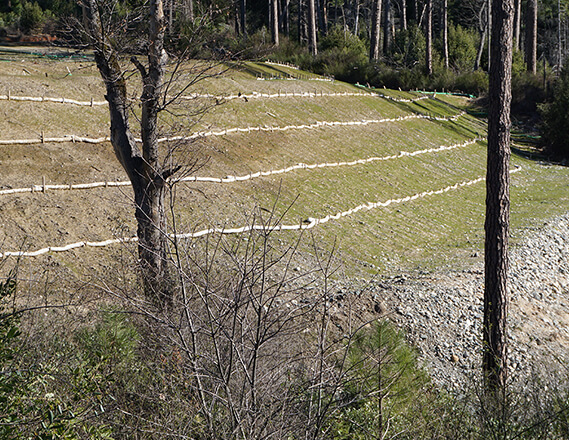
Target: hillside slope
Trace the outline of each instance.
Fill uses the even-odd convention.
[[[288,67],[251,63],[238,69],[230,69],[201,83],[179,107],[163,117],[164,136],[195,136],[192,142],[164,142],[164,148],[174,147],[177,162],[200,165],[189,169],[183,177],[253,176],[240,182],[217,183],[189,181],[177,184],[174,205],[176,232],[185,233],[212,227],[233,228],[250,225],[256,212],[268,219],[270,211],[283,225],[311,227],[309,233],[319,245],[328,250],[336,243],[348,274],[377,273],[384,275],[410,270],[468,266],[480,258],[483,232],[485,153],[485,123],[465,113],[468,103],[465,98],[383,90],[379,93],[339,82],[304,79],[259,80],[260,73],[276,72],[301,78],[300,72]],[[118,237],[130,237],[135,234],[131,193],[129,186],[74,190],[42,190],[41,183],[66,185],[127,180],[108,143],[52,142],[48,139],[70,135],[94,138],[108,136],[108,115],[103,100],[103,85],[91,61],[43,61],[22,59],[0,65],[0,134],[0,141],[39,139],[31,144],[0,144],[0,190],[37,186],[34,193],[0,194],[0,252],[30,251],[84,241],[98,242]],[[515,236],[543,219],[568,211],[567,168],[533,161],[514,155],[513,166],[521,167],[512,177],[512,214]],[[66,268],[80,277],[106,274],[117,256],[135,254],[135,245],[123,243],[100,248],[83,247],[66,252],[51,252],[27,260],[34,268],[49,264]],[[75,99],[95,104],[82,106],[69,103],[18,101],[21,96]],[[284,231],[277,235],[282,244],[297,241],[300,232]],[[304,240],[305,264],[311,266],[311,240]],[[283,173],[255,177],[254,173],[281,170],[300,164],[305,164]],[[191,114],[203,107],[212,107],[197,118]]]

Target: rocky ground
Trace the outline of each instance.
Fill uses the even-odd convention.
[[[453,388],[461,387],[481,370],[481,329],[483,314],[483,266],[479,265],[468,270],[441,274],[429,274],[411,278],[400,276],[372,282],[366,289],[371,295],[370,307],[387,314],[399,325],[406,329],[411,342],[418,347],[421,358],[437,384]],[[510,350],[509,355],[511,379],[522,383],[536,372],[555,381],[555,372],[569,371],[569,273],[569,214],[548,222],[542,229],[528,231],[527,236],[511,250],[509,324]]]

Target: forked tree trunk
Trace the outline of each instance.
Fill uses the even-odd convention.
[[[382,4],[382,0],[374,0],[373,5],[371,20],[371,30],[370,53],[370,60],[379,60],[380,36],[380,28],[381,18]]]
[[[510,203],[509,198],[510,121],[513,20],[514,12],[513,0],[493,0],[493,17],[491,47],[492,60],[489,77],[488,148],[485,234],[485,274],[483,340],[483,372],[486,390],[495,397],[503,397],[507,378],[507,330],[506,326],[508,297],[507,292],[508,263],[509,209]]]
[[[159,159],[157,137],[157,120],[166,60],[166,54],[163,48],[165,25],[163,5],[161,0],[150,0],[149,42],[147,50],[148,64],[147,68],[133,57],[133,61],[141,73],[143,82],[141,126],[142,150],[136,144],[129,125],[127,88],[116,50],[101,32],[102,27],[95,0],[88,0],[88,17],[89,29],[93,42],[96,64],[105,84],[111,124],[111,142],[117,157],[131,181],[135,198],[135,217],[137,221],[138,248],[143,285],[147,297],[162,307],[172,301],[172,285],[168,269],[166,223],[164,204],[165,183],[172,170],[163,171]]]

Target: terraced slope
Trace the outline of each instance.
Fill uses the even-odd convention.
[[[170,113],[163,116],[164,136],[192,138],[185,141],[163,141],[163,149],[174,148],[175,161],[197,165],[181,176],[188,179],[175,185],[174,209],[177,233],[189,233],[211,228],[237,228],[268,220],[271,211],[282,225],[309,231],[319,245],[328,249],[338,242],[349,273],[376,272],[387,274],[402,270],[467,266],[480,255],[484,211],[485,123],[464,112],[469,103],[463,98],[382,90],[380,94],[338,82],[310,80],[258,80],[261,71],[301,76],[292,68],[250,63],[240,70],[229,70],[204,82]],[[92,189],[49,189],[49,184],[72,186],[84,183],[126,181],[126,176],[118,164],[108,142],[92,143],[48,140],[68,136],[100,138],[108,135],[107,107],[95,104],[103,99],[103,86],[91,62],[11,61],[0,66],[0,114],[0,141],[39,139],[28,144],[0,144],[0,253],[26,251],[135,236],[130,187],[105,185]],[[542,220],[568,210],[567,169],[514,156],[512,165],[521,167],[512,177],[514,234]],[[82,247],[66,252],[49,252],[37,257],[25,257],[26,265],[36,268],[49,264],[65,268],[80,276],[106,273],[118,256],[135,254],[135,244],[123,243],[100,247]],[[95,103],[91,106],[14,100],[16,96],[65,98]],[[282,231],[277,236],[283,244],[298,240],[299,231]],[[192,110],[204,105],[213,107],[199,118],[191,118]],[[311,240],[304,240],[305,264],[311,265]],[[34,192],[7,194],[9,189],[34,187]],[[204,238],[188,238],[187,245]]]

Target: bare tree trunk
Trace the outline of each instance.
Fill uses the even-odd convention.
[[[354,0],[353,9],[354,24],[353,29],[353,34],[357,36],[359,32],[359,26],[360,10],[361,4],[359,0]]]
[[[401,0],[401,30],[407,30],[407,0]]]
[[[417,24],[418,22],[418,9],[417,0],[408,0],[409,8],[408,21],[413,22],[411,23]]]
[[[442,0],[442,36],[444,65],[447,70],[449,69],[449,60],[448,37],[448,0]]]
[[[489,77],[489,99],[486,213],[485,228],[485,278],[484,301],[483,350],[483,370],[486,389],[496,397],[502,396],[505,389],[507,376],[507,330],[506,326],[507,312],[508,242],[509,228],[509,181],[510,135],[511,122],[510,117],[511,93],[512,47],[514,9],[513,0],[493,0],[493,19],[491,47],[492,61]]]
[[[516,50],[520,50],[520,39],[521,19],[521,11],[522,13],[521,6],[522,0],[515,0],[515,13],[514,36],[514,47]]]
[[[309,36],[308,25],[307,0],[298,0],[298,37],[300,44],[308,44]]]
[[[142,151],[137,147],[130,128],[126,82],[115,50],[103,34],[97,7],[96,0],[89,0],[87,9],[90,35],[93,39],[96,64],[106,86],[106,98],[109,104],[111,127],[111,140],[116,156],[131,180],[135,198],[135,215],[138,226],[138,248],[143,282],[146,295],[158,305],[163,306],[172,302],[172,283],[168,270],[166,223],[164,204],[165,182],[171,174],[171,170],[164,171],[159,160],[157,138],[157,119],[167,57],[163,47],[165,20],[162,0],[150,0],[149,41],[147,52],[148,67],[143,66],[135,57],[131,58],[141,73],[143,82],[141,126]]]
[[[390,27],[391,22],[390,18],[391,8],[391,4],[390,0],[384,0],[384,14],[383,37],[383,52],[386,56],[389,52],[391,41],[391,31]]]
[[[382,0],[374,0],[373,5],[371,20],[371,30],[370,53],[370,60],[379,60],[380,36],[380,28],[382,5]]]
[[[561,0],[558,0],[558,18],[557,22],[558,26],[558,46],[557,50],[558,54],[557,67],[559,72],[561,71],[562,63],[562,40],[561,25],[562,21],[561,14]]]
[[[323,35],[326,35],[328,30],[328,21],[327,4],[327,0],[318,0],[318,4],[317,8],[318,12],[318,19],[321,31]]]
[[[426,48],[425,52],[426,56],[426,71],[427,75],[431,76],[433,72],[432,63],[432,0],[426,0],[426,17],[425,28]]]
[[[479,13],[479,31],[481,35],[480,42],[475,63],[474,69],[475,71],[481,69],[481,64],[483,52],[487,34],[488,34],[488,30],[487,13],[484,19],[485,13],[485,7],[487,7],[487,2],[484,2]]]
[[[272,42],[275,46],[279,46],[279,15],[278,0],[271,0],[271,26]]]
[[[281,19],[280,22],[281,24],[281,28],[284,34],[288,37],[290,34],[290,0],[283,0],[282,9]]]
[[[487,22],[488,30],[487,34],[488,40],[488,53],[487,51],[488,59],[488,72],[490,72],[491,64],[491,52],[490,47],[492,43],[492,37],[493,39],[492,30],[492,1],[494,0],[487,0]]]
[[[317,39],[316,32],[317,34],[316,23],[316,15],[315,0],[308,0],[308,17],[309,49],[312,56],[317,56]]]
[[[527,4],[526,27],[526,34],[525,55],[527,71],[536,74],[537,72],[537,12],[538,14],[537,5],[537,0],[528,0]]]
[[[246,0],[239,0],[240,2],[240,27],[243,35],[247,37],[246,18]]]

